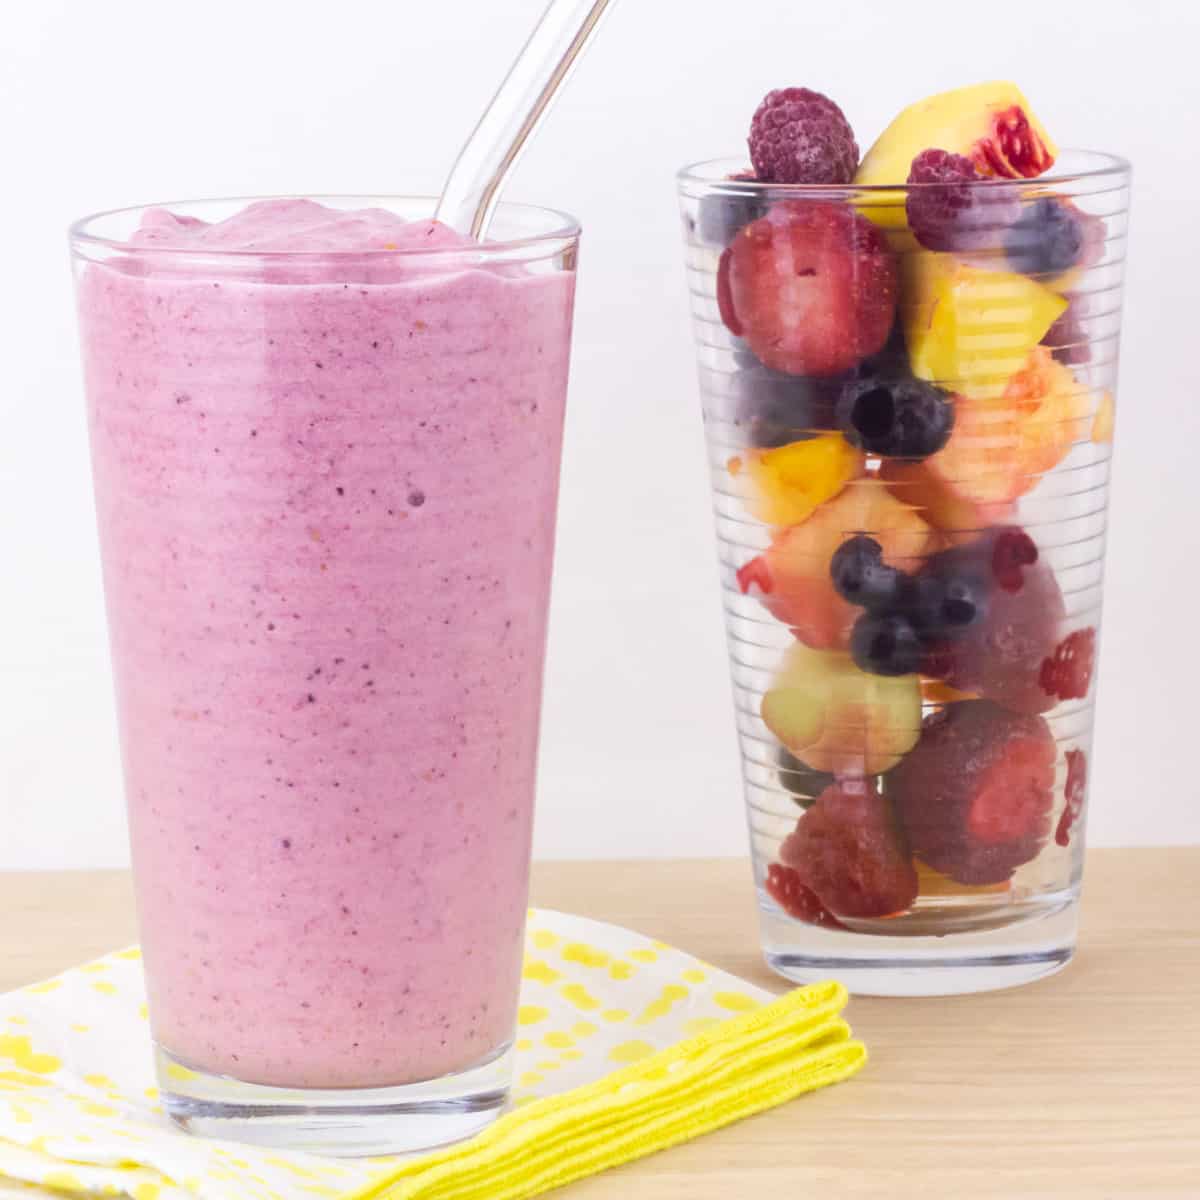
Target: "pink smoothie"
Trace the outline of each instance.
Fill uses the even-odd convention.
[[[518,992],[573,276],[376,251],[457,246],[459,237],[434,223],[405,223],[383,210],[339,213],[308,201],[263,201],[216,225],[151,210],[127,255],[82,267],[79,294],[95,481],[152,1027],[157,1042],[188,1065],[252,1082],[301,1087],[376,1087],[432,1078],[477,1064],[511,1040]],[[341,252],[341,258],[270,258],[282,251]],[[177,255],[168,251],[251,251],[264,257]]]

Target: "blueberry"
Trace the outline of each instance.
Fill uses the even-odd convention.
[[[835,783],[835,775],[814,770],[799,760],[785,747],[780,746],[776,758],[779,780],[782,787],[792,795],[797,804],[804,808],[808,807],[829,787]]]
[[[1034,201],[1011,227],[1005,241],[1006,254],[1014,269],[1030,275],[1054,275],[1070,269],[1078,262],[1083,249],[1084,235],[1081,221],[1074,210],[1056,198],[1043,197]]]
[[[981,621],[986,614],[988,606],[988,587],[984,574],[952,551],[939,558],[934,558],[910,584],[904,603],[905,614],[924,640],[929,641],[953,640]]]
[[[727,246],[744,226],[764,215],[767,207],[763,196],[755,191],[738,192],[730,191],[709,193],[701,198],[698,209],[698,234],[702,241],[723,248]],[[743,177],[736,177],[726,182],[725,187],[735,186]]]
[[[923,658],[922,642],[910,621],[905,616],[865,613],[854,625],[850,640],[850,649],[854,662],[864,671],[881,676],[900,676],[916,672]]]
[[[779,373],[756,363],[752,366],[744,366],[734,374],[731,384],[737,424],[745,430],[749,445],[767,449],[804,439],[815,432],[836,429],[834,413],[840,383]]]
[[[954,407],[949,394],[932,384],[904,375],[887,374],[854,380],[843,387],[837,410],[838,424],[850,442],[871,454],[914,461],[923,459],[942,449],[948,440],[954,424]]]
[[[832,556],[830,567],[831,578],[836,591],[848,602],[874,612],[881,612],[895,607],[903,593],[906,581],[904,573],[884,563],[880,544],[872,538],[863,534],[857,534],[843,543]]]

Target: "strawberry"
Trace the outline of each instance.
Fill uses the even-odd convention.
[[[1018,867],[1034,859],[1048,837],[1057,744],[1042,717],[1015,713],[985,699],[954,702],[926,718],[919,743],[886,778],[886,789],[916,855],[925,864],[959,882],[974,885],[1007,881]]]
[[[744,336],[754,354],[769,368],[795,375],[826,377],[848,371],[884,346],[892,329],[896,308],[898,284],[895,258],[878,227],[846,205],[790,199],[773,205],[766,215],[744,227],[723,256],[718,275],[717,292],[722,319],[733,334]]]

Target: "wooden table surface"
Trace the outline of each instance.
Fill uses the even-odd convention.
[[[869,1047],[872,1061],[860,1076],[684,1146],[562,1190],[563,1200],[599,1200],[633,1195],[639,1200],[802,1200],[812,1197],[1060,1198],[1173,1197],[1200,1200],[1200,848],[1093,851],[1088,860],[1080,954],[1059,976],[1008,992],[942,999],[854,999],[847,1016]],[[535,867],[534,902],[635,927],[776,991],[784,988],[759,959],[749,869],[741,860],[542,864]],[[27,983],[135,939],[128,876],[120,872],[0,874],[0,991]]]

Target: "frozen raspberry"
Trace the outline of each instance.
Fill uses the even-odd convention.
[[[845,928],[822,904],[815,894],[802,882],[798,873],[792,868],[773,862],[769,867],[765,885],[768,893],[788,915],[804,922],[828,928],[841,929]]]
[[[929,867],[963,884],[992,884],[1007,881],[1018,867],[1034,859],[1048,836],[1057,744],[1042,717],[1015,714],[985,699],[954,702],[926,718],[919,743],[886,778],[886,788],[916,856]]]
[[[1005,528],[997,534],[992,546],[992,570],[997,585],[1007,592],[1018,593],[1024,585],[1024,567],[1033,565],[1038,561],[1039,553],[1036,544],[1026,532],[1018,528]]]
[[[889,802],[879,794],[873,782],[838,783],[826,789],[799,822],[780,848],[780,861],[796,870],[802,883],[813,892],[824,907],[838,917],[884,917],[909,909],[918,894],[918,881],[907,842]]]
[[[758,178],[765,182],[784,184],[806,183],[839,185],[851,183],[858,166],[859,152],[852,130],[840,108],[824,95],[805,88],[787,88],[772,91],[764,99],[753,116],[749,140],[750,155]]]
[[[1042,663],[1039,678],[1042,689],[1048,694],[1061,700],[1082,699],[1088,694],[1094,667],[1096,647],[1096,632],[1093,627],[1069,634]]]
[[[1084,752],[1078,749],[1067,750],[1065,755],[1068,769],[1065,787],[1065,805],[1056,828],[1055,841],[1060,846],[1065,847],[1069,844],[1071,828],[1081,815],[1086,795],[1087,769],[1087,761]]]
[[[935,251],[980,250],[999,241],[999,236],[1016,216],[1019,199],[1004,188],[975,186],[985,179],[969,158],[938,149],[926,149],[913,160],[907,182],[915,186],[906,195],[907,222],[921,246]]]
[[[892,330],[897,300],[898,284],[895,257],[879,229],[847,205],[799,200],[775,203],[766,215],[742,229],[720,260],[716,290],[722,319],[732,334],[743,336],[762,365],[788,374],[824,378],[844,373],[884,347]]]

